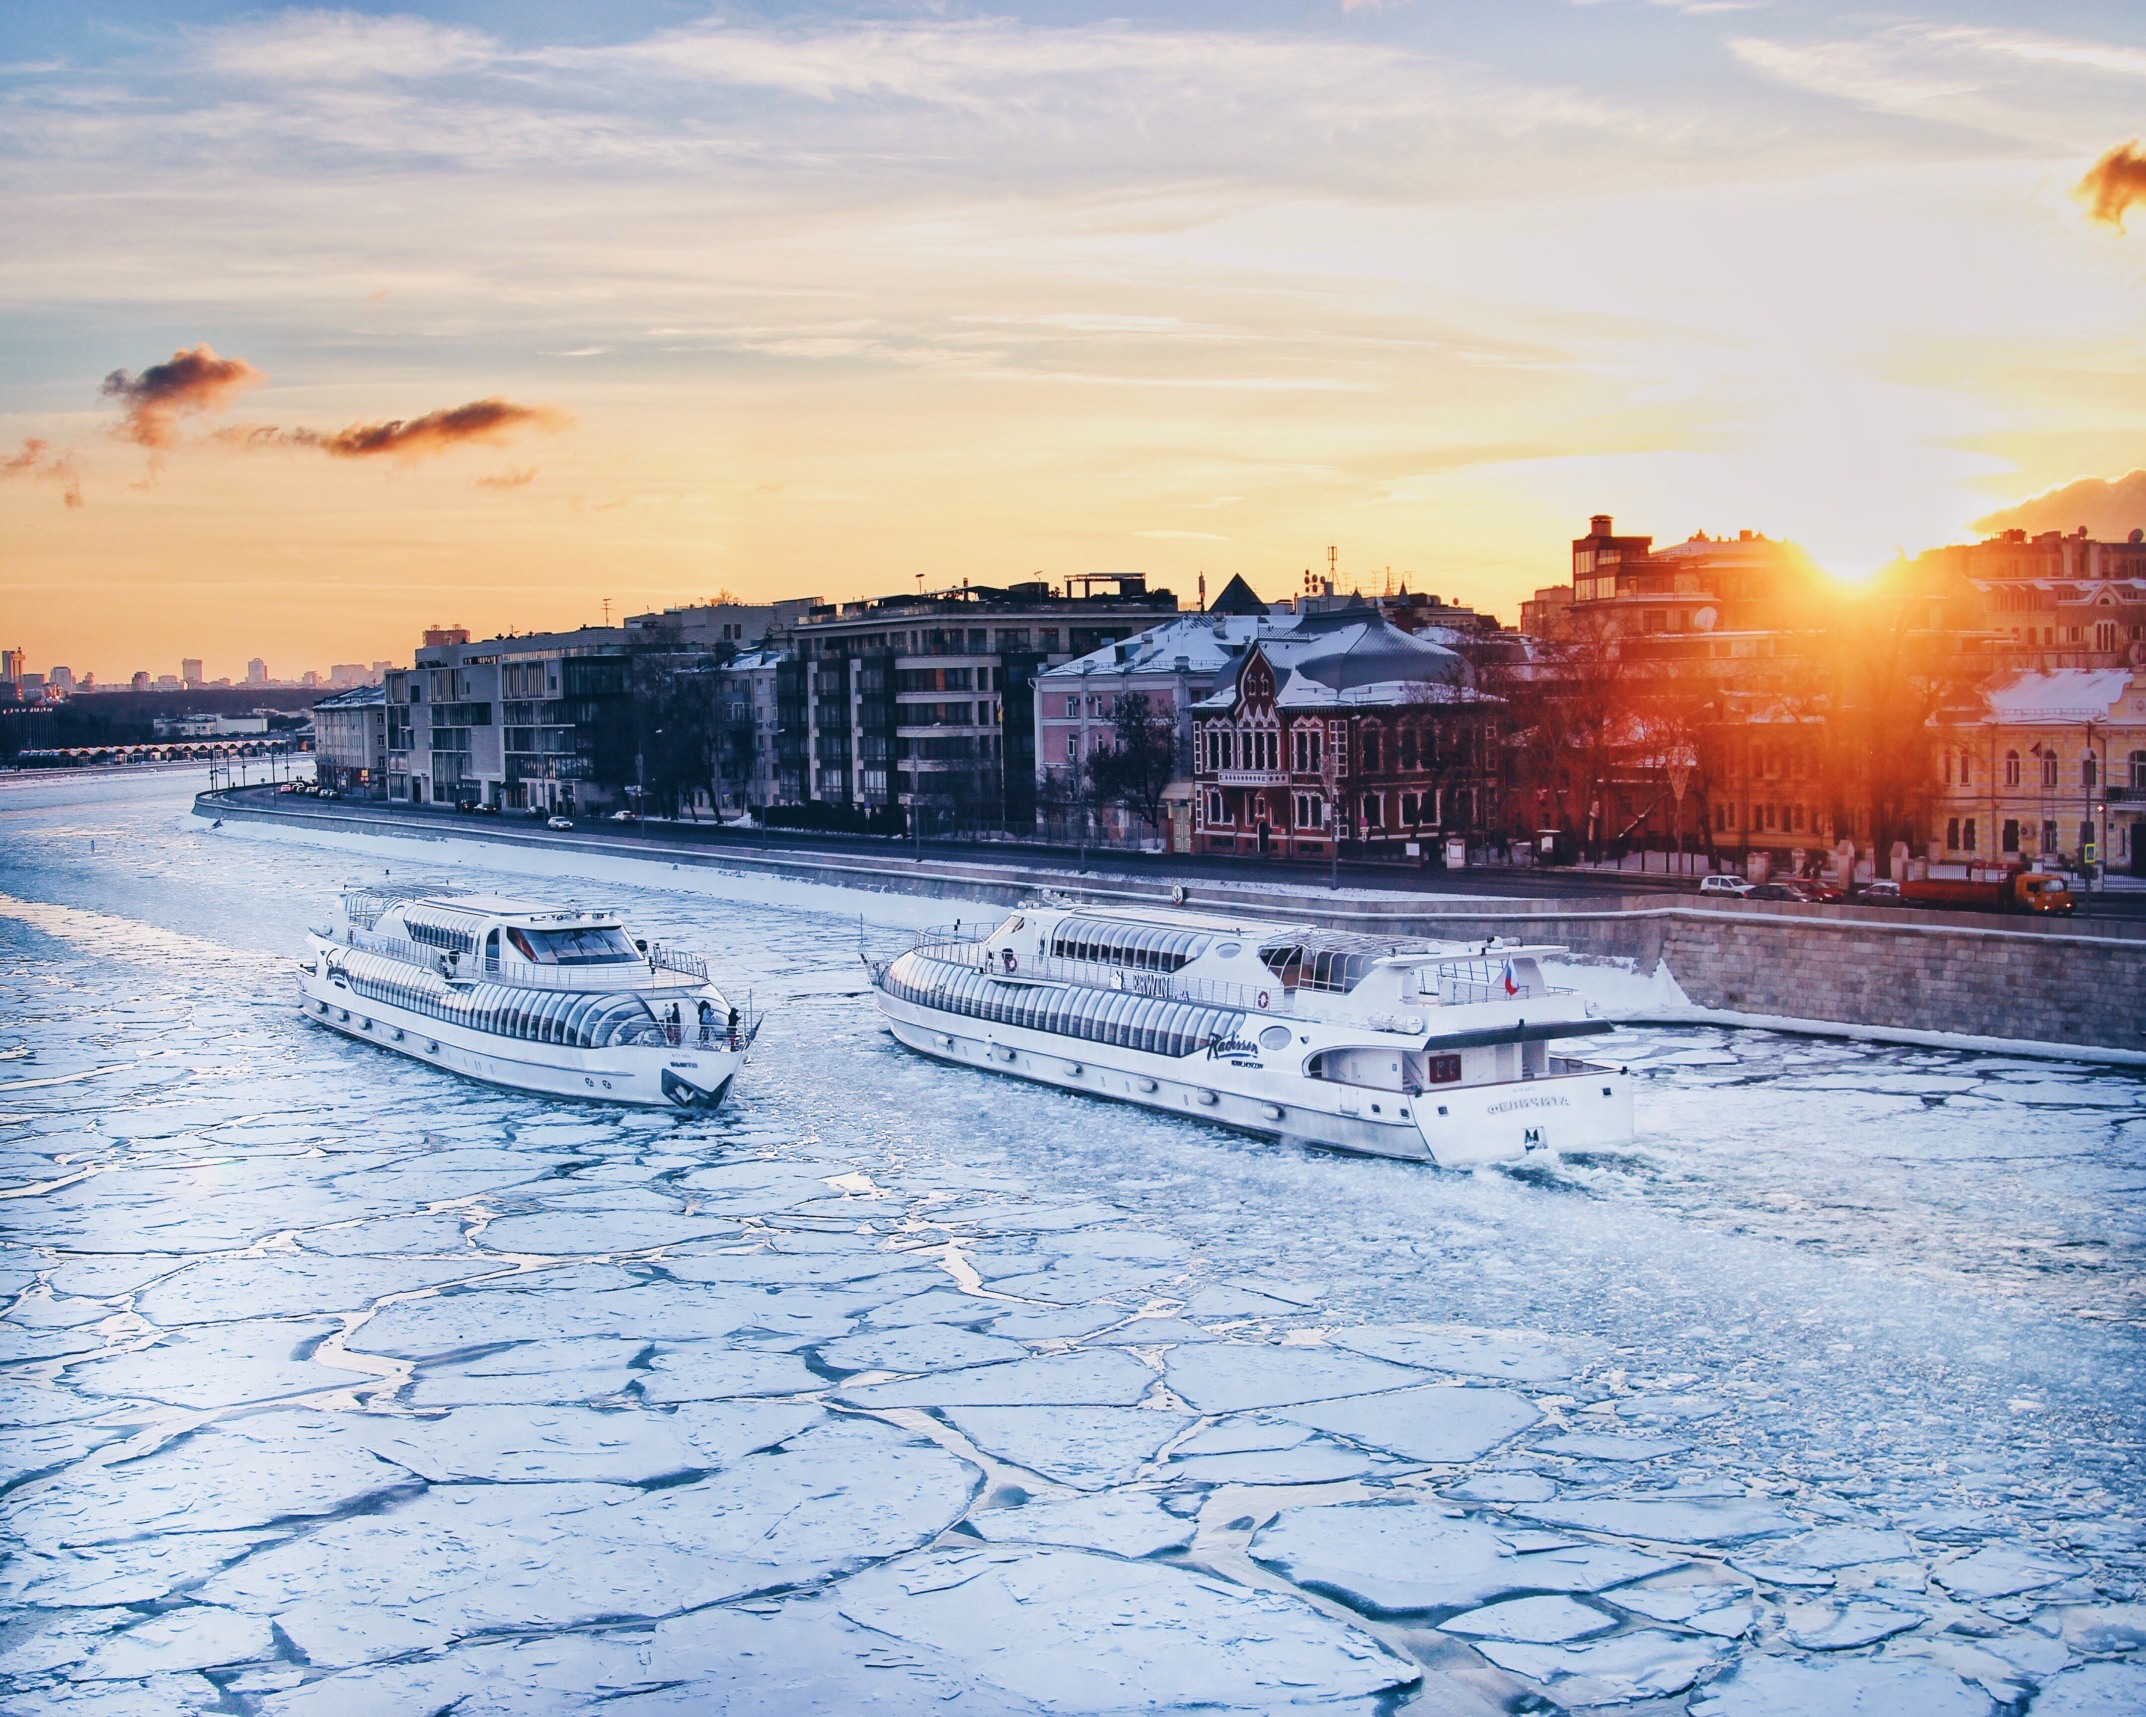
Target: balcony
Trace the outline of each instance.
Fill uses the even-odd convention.
[[[1264,770],[1224,769],[1215,773],[1214,780],[1217,785],[1235,787],[1265,787],[1290,785],[1292,777],[1287,770]]]

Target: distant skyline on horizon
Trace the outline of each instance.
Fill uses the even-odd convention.
[[[0,169],[13,219],[0,273],[0,623],[35,663],[99,676],[174,670],[174,639],[245,635],[246,656],[306,663],[407,658],[419,630],[568,628],[730,589],[748,601],[811,591],[839,601],[932,585],[1139,569],[1186,604],[1241,572],[1264,596],[1285,596],[1339,544],[1341,576],[1413,584],[1511,618],[1535,586],[1561,580],[1588,515],[1671,542],[1745,527],[1799,542],[1851,579],[1907,553],[2000,526],[2146,528],[2146,18],[2135,5],[1962,3],[1880,16],[1848,7],[1527,0],[1505,8],[1375,4],[901,6],[871,11],[632,0],[598,12],[465,0],[342,9],[98,1],[0,16]]]

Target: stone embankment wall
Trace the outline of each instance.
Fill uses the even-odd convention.
[[[2146,1060],[2146,923],[1744,903],[1655,894],[1506,900],[1427,892],[1328,891],[1260,880],[1185,883],[1192,908],[1291,918],[1346,929],[1469,940],[1503,936],[1560,944],[1578,955],[1631,961],[1645,975],[1665,966],[1691,1006],[1707,1014],[1912,1037],[1941,1034]],[[203,795],[199,814],[406,838],[475,839],[756,873],[834,885],[1012,906],[1046,889],[1097,901],[1169,902],[1176,885],[1155,879],[873,852],[675,847],[462,822],[446,827],[383,807],[280,803]]]

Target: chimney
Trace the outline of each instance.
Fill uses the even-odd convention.
[[[1598,537],[1610,537],[1613,533],[1613,516],[1604,514],[1590,516],[1590,535]]]

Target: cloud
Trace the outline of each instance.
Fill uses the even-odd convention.
[[[17,454],[0,458],[0,480],[22,476],[61,484],[64,504],[70,508],[80,508],[83,504],[79,470],[72,450],[55,451],[43,439],[27,438]]]
[[[124,402],[125,416],[115,434],[151,449],[169,448],[177,441],[176,418],[220,410],[237,394],[263,380],[261,373],[241,358],[223,358],[205,343],[178,351],[165,363],[153,365],[134,376],[123,370],[112,371],[102,383],[101,394]]]
[[[421,458],[465,443],[502,444],[523,428],[557,432],[568,425],[566,415],[548,407],[522,405],[495,396],[411,419],[350,426],[321,443],[331,456],[349,458],[389,456],[405,459]]]
[[[532,481],[536,473],[536,467],[510,467],[506,472],[481,476],[474,480],[476,486],[495,489],[512,489],[525,486]]]
[[[464,444],[501,445],[525,429],[559,432],[572,422],[568,415],[548,406],[523,405],[496,396],[410,418],[355,424],[334,432],[266,425],[241,426],[219,432],[216,440],[248,451],[277,447],[316,448],[332,457],[355,459],[391,457],[406,461],[423,458]],[[500,481],[492,486],[519,486]]]
[[[2069,532],[2083,525],[2095,540],[2124,540],[2135,530],[2146,528],[2146,467],[2113,480],[2096,477],[2082,478],[2015,505],[1989,514],[1973,522],[1973,529],[1989,533],[2018,528],[2034,534],[2050,530]]]
[[[2136,138],[2112,147],[2100,157],[2073,192],[2087,207],[2090,218],[2122,230],[2125,215],[2134,204],[2146,203],[2146,147]]]
[[[497,57],[497,43],[480,33],[407,16],[371,17],[348,11],[300,10],[213,31],[204,39],[201,57],[210,68],[228,75],[291,83],[352,83],[374,78],[420,79],[473,70]]]

